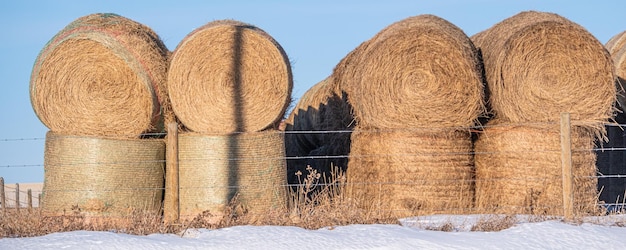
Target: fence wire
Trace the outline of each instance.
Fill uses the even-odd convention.
[[[519,150],[515,151],[484,152],[486,151],[419,153],[412,154],[404,153],[385,152],[380,154],[370,154],[314,155],[288,156],[276,158],[263,156],[242,158],[238,157],[204,157],[192,159],[179,159],[178,163],[197,161],[205,161],[224,160],[229,161],[252,160],[275,160],[280,159],[288,161],[295,160],[317,160],[367,158],[387,157],[396,158],[424,156],[442,156],[465,155],[471,156],[495,154],[525,154],[530,155],[540,153],[557,153],[561,150]],[[167,160],[156,160],[152,161],[136,161],[102,162],[85,161],[81,163],[63,164],[54,165],[56,167],[73,167],[87,165],[127,165],[131,167],[135,164],[146,163],[165,164]],[[350,183],[350,185],[405,185],[409,186],[422,184],[432,179],[413,179],[413,182],[401,181],[379,181],[357,182]],[[94,189],[90,188],[76,189],[50,190],[51,191],[74,192],[111,192],[133,190],[152,190],[165,191],[165,187],[161,188],[136,188]],[[554,176],[550,178],[531,178],[519,176],[512,178],[484,178],[479,181],[549,181],[557,182],[562,180],[562,176]],[[602,147],[600,142],[594,149],[579,149],[573,148],[571,152],[592,152],[596,153],[617,152],[626,152],[626,147],[617,146],[611,147]],[[332,131],[284,131],[276,132],[288,135],[303,135],[338,134],[352,133],[352,130],[336,130]],[[615,202],[603,201],[601,205],[610,210],[623,210],[626,203],[626,189],[623,194]],[[626,166],[623,173],[602,174],[600,171],[596,176],[576,176],[576,178],[601,179],[626,179]],[[432,126],[423,128],[389,129],[368,130],[363,132],[384,133],[399,131],[413,132],[433,130]],[[192,187],[184,187],[188,189],[212,189],[219,188],[234,189],[247,188],[243,185],[200,185]],[[30,137],[32,138],[0,138],[0,143],[17,143],[29,141],[45,141],[47,138]],[[455,129],[480,134],[485,128],[509,126],[507,125],[459,127]],[[43,168],[45,164],[0,164],[0,168]],[[439,182],[468,183],[474,186],[477,181],[473,179],[467,180],[449,179],[444,178],[435,180]],[[440,212],[471,211],[475,208],[447,207]],[[149,138],[164,138],[166,133],[149,133],[139,136]],[[560,123],[522,123],[515,126],[557,125]],[[336,186],[338,184],[319,182],[308,185],[314,187]],[[6,203],[15,205],[16,200],[10,195],[5,195]],[[606,123],[605,127],[614,127],[625,128],[626,124]],[[306,184],[286,184],[281,187],[295,189]],[[32,202],[39,201],[38,195],[42,190],[33,191]],[[16,192],[15,188],[5,184],[5,192]],[[25,206],[26,199],[20,199],[20,206]],[[20,197],[28,192],[20,188]],[[382,209],[378,212],[389,212],[390,210]],[[511,209],[516,209],[521,207],[510,206]],[[574,121],[572,125],[578,125]]]

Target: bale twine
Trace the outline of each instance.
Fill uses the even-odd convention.
[[[40,52],[33,68],[30,84],[30,96],[33,109],[44,125],[56,132],[77,135],[102,135],[120,137],[138,137],[142,132],[162,130],[164,114],[174,118],[169,108],[165,86],[167,66],[167,49],[155,32],[146,26],[116,14],[92,14],[77,19],[68,25],[51,39]]]
[[[353,105],[356,119],[362,126],[378,128],[404,128],[430,126],[435,123],[441,126],[471,126],[484,111],[483,84],[478,54],[471,41],[463,31],[446,20],[430,15],[420,15],[397,22],[384,29],[370,40],[363,43],[338,64],[333,73],[343,90],[347,93],[349,102]]]
[[[226,210],[236,196],[236,206],[252,216],[261,216],[272,211],[279,211],[286,206],[286,189],[284,141],[283,134],[276,131],[263,131],[265,132],[241,133],[229,135],[205,135],[194,133],[179,133],[179,191],[180,215],[182,219],[188,219],[207,211],[217,220],[223,217]]]
[[[46,136],[44,159],[44,171],[43,203],[42,210],[45,214],[54,215],[73,214],[73,211],[78,211],[89,217],[101,217],[115,219],[138,211],[160,215],[163,195],[164,179],[165,143],[160,139],[111,139],[105,138],[68,135],[49,131]]]
[[[348,187],[347,196],[355,202],[359,208],[373,215],[399,217],[404,217],[438,213],[466,214],[472,206],[473,195],[471,140],[469,132],[451,129],[405,130],[379,130],[381,131],[355,129],[352,136],[350,157],[346,174]]]
[[[295,184],[299,183],[297,172],[301,172],[303,177],[307,175],[306,167],[310,166],[326,177],[331,177],[332,167],[337,167],[340,171],[345,171],[350,144],[350,135],[347,131],[352,129],[354,125],[350,107],[347,103],[345,96],[331,76],[316,84],[307,91],[300,99],[295,107],[286,120],[285,134],[286,156],[294,159],[287,159],[287,176],[290,184]],[[306,156],[323,156],[323,158],[302,158]]]
[[[613,64],[608,53],[597,39],[581,26],[555,14],[542,12],[526,11],[508,18],[486,30],[471,37],[482,53],[490,97],[490,103],[496,117],[504,121],[513,123],[528,122],[558,122],[560,118],[559,114],[565,112],[571,113],[572,120],[581,123],[586,123],[590,127],[602,132],[602,123],[612,116],[615,99],[614,73]]]
[[[548,215],[563,215],[562,165],[561,159],[560,129],[559,124],[550,124],[518,125],[492,120],[480,135],[475,143],[476,191],[476,206],[479,211],[487,213],[498,213]],[[574,178],[574,208],[577,213],[592,213],[597,212],[595,206],[597,199],[597,179],[592,177],[596,174],[596,156],[593,150],[594,146],[594,133],[586,128],[578,127],[573,127],[571,135],[572,149],[572,166]]]
[[[292,86],[292,75],[289,61],[281,46],[270,36],[262,30],[249,24],[231,20],[224,20],[211,22],[195,30],[184,38],[173,53],[168,74],[168,89],[175,114],[188,130],[204,133],[254,132],[278,126],[290,102]]]

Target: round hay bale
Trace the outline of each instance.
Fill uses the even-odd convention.
[[[230,20],[211,22],[195,30],[184,38],[173,53],[168,74],[168,89],[175,114],[188,130],[207,133],[254,132],[277,127],[290,103],[292,87],[292,76],[290,64],[287,56],[280,45],[270,36],[262,30],[252,25]]]
[[[42,195],[42,213],[49,215],[73,214],[73,211],[79,211],[88,217],[100,217],[114,219],[130,215],[134,212],[143,212],[160,215],[164,188],[165,144],[162,139],[115,139],[69,135],[49,131],[46,136],[44,156],[44,183]]]
[[[584,28],[556,14],[542,12],[528,11],[513,16],[472,37],[475,44],[482,52],[483,59],[490,97],[490,104],[496,117],[510,123],[533,122],[559,122],[561,112],[571,113],[572,120],[583,123],[600,131],[604,128],[600,124],[612,117],[616,92],[614,84],[615,76],[611,58],[600,42]]]
[[[345,96],[331,76],[316,84],[307,91],[300,99],[295,107],[286,120],[285,136],[286,156],[296,158],[287,160],[287,175],[290,185],[299,183],[297,172],[307,174],[306,167],[310,166],[327,177],[331,177],[331,166],[337,167],[340,171],[345,171],[350,145],[350,135],[347,131],[352,129],[354,125],[350,107],[347,103]],[[324,156],[323,158],[303,159],[304,156]]]
[[[609,39],[605,45],[606,50],[607,49],[610,54],[615,54],[615,53],[626,45],[626,31],[622,31]]]
[[[458,214],[468,213],[472,206],[473,195],[472,146],[470,132],[450,129],[406,130],[361,130],[355,129],[352,136],[350,157],[346,173],[347,179],[347,197],[355,201],[358,207],[370,214],[397,217],[405,217],[435,213]]]
[[[68,25],[51,39],[40,52],[33,68],[30,84],[30,96],[33,109],[43,124],[53,131],[67,134],[124,137],[138,137],[141,133],[162,130],[164,115],[169,115],[173,119],[167,99],[165,84],[167,69],[167,49],[155,32],[146,26],[121,16],[113,14],[93,14],[79,18]]]
[[[559,124],[518,125],[492,120],[487,125],[475,143],[476,193],[476,206],[479,211],[487,213],[498,213],[548,215],[563,215],[562,172],[560,134]],[[596,156],[593,150],[594,146],[594,133],[587,129],[573,126],[571,135],[573,172],[574,178],[574,208],[577,213],[597,213],[597,181],[594,177],[596,173]]]
[[[205,135],[194,133],[179,133],[179,205],[181,218],[192,218],[207,211],[218,221],[236,196],[236,205],[252,216],[262,216],[272,211],[278,211],[285,208],[287,199],[286,190],[284,139],[283,134],[277,131],[263,131],[265,132],[243,133],[228,135]]]
[[[349,102],[354,108],[354,114],[360,126],[378,128],[405,128],[429,126],[435,123],[441,126],[472,126],[484,111],[483,82],[478,54],[471,41],[463,31],[446,20],[430,15],[420,15],[397,22],[384,29],[370,40],[363,43],[347,56],[335,69],[333,73],[342,88],[347,94]]]
[[[624,85],[626,85],[626,30],[610,39],[606,46],[610,53],[612,58],[615,65],[616,72],[617,78],[616,82],[618,107],[622,109],[626,106],[626,91]],[[623,109],[622,113],[618,113],[619,117],[619,120],[623,119]]]

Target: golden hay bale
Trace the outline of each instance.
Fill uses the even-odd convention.
[[[331,104],[339,105],[343,103],[334,100],[337,99],[341,100],[343,94],[338,85],[333,80],[331,75],[313,86],[303,94],[294,108],[285,121],[287,128],[300,131],[317,130],[322,126],[334,126],[341,127],[341,125],[333,124],[325,124],[324,121],[325,117],[321,117],[322,109],[328,108],[330,103]]]
[[[44,156],[44,179],[42,211],[46,214],[54,215],[71,214],[73,210],[79,209],[85,215],[89,217],[101,217],[114,219],[124,216],[129,216],[133,212],[145,212],[157,215],[161,212],[164,184],[165,142],[160,139],[114,139],[69,135],[49,131],[46,136]]]
[[[626,91],[623,86],[626,85],[626,30],[616,35],[609,40],[605,46],[609,51],[614,62],[616,71],[617,79],[616,83],[618,104],[623,109],[626,105]]]
[[[470,40],[459,28],[445,20],[431,15],[420,15],[397,22],[384,29],[370,40],[363,43],[338,64],[333,73],[354,108],[354,114],[360,125],[377,128],[402,128],[426,126],[436,123],[442,126],[471,126],[484,111],[483,84],[478,54]]]
[[[584,28],[556,14],[541,12],[528,11],[520,13],[504,20],[488,29],[471,37],[474,43],[482,52],[486,77],[490,94],[490,103],[496,117],[505,121],[515,123],[531,121],[536,122],[554,122],[560,119],[559,114],[563,112],[571,113],[572,119],[598,129],[603,129],[598,124],[605,121],[612,116],[615,97],[614,75],[613,64],[609,55],[600,42]]]
[[[179,184],[180,214],[181,218],[192,218],[207,210],[218,219],[223,216],[226,209],[235,196],[239,206],[253,216],[260,216],[272,210],[283,209],[286,205],[286,186],[284,142],[283,134],[277,131],[266,131],[262,132],[244,133],[228,135],[204,135],[193,133],[179,133]]]
[[[300,99],[295,107],[286,120],[285,137],[286,156],[295,158],[287,160],[287,176],[290,184],[299,183],[296,174],[299,170],[305,177],[307,172],[305,167],[309,166],[330,178],[331,165],[345,171],[349,151],[350,135],[349,131],[354,126],[350,107],[347,103],[346,98],[331,76],[311,87]],[[301,158],[307,156],[324,156],[321,158],[307,159]]]
[[[30,84],[30,96],[33,109],[41,121],[53,131],[78,135],[101,135],[121,137],[138,137],[142,132],[161,130],[163,126],[163,114],[171,116],[165,86],[167,66],[167,49],[155,32],[146,26],[115,14],[93,14],[79,18],[68,25],[50,40],[41,51],[33,68]]]
[[[404,217],[434,213],[447,213],[460,214],[467,213],[472,206],[473,195],[472,157],[471,150],[472,146],[470,132],[451,129],[405,130],[389,130],[371,131],[354,129],[352,136],[350,157],[346,173],[348,190],[347,194],[348,198],[354,200],[358,206],[367,212],[395,217]]]
[[[168,74],[168,88],[174,111],[178,119],[191,131],[209,133],[254,132],[269,128],[277,127],[291,101],[292,81],[291,68],[287,56],[280,45],[270,36],[262,30],[251,25],[231,20],[211,22],[195,30],[184,38],[173,53]]]
[[[480,135],[475,143],[476,193],[476,206],[479,211],[487,213],[519,213],[541,215],[563,215],[562,171],[560,133],[560,128],[558,124],[515,125],[492,120]],[[574,202],[576,213],[591,213],[596,212],[597,179],[593,177],[596,173],[593,132],[581,127],[573,127],[571,136],[572,148],[572,166],[574,178]]]
[[[610,38],[608,42],[605,44],[605,48],[607,49],[610,54],[614,54],[626,45],[626,31],[623,31]]]

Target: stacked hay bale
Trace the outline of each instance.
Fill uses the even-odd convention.
[[[606,127],[608,141],[602,141],[601,145],[598,145],[597,158],[597,166],[599,171],[599,175],[619,175],[625,173],[626,165],[626,153],[623,151],[603,150],[613,148],[622,148],[626,147],[626,134],[623,128],[614,124],[607,124]],[[623,108],[626,107],[626,92],[624,88],[626,81],[626,30],[612,37],[605,45],[612,58],[615,65],[617,79],[616,83],[617,93],[617,101],[616,106],[619,110],[616,114],[614,119],[618,124],[622,124],[626,123],[626,115]],[[600,178],[598,181],[598,186],[601,191],[599,199],[608,203],[623,202],[626,188],[626,179],[622,178]]]
[[[157,35],[148,27],[115,14],[93,14],[79,18],[68,25],[49,41],[41,51],[33,68],[30,85],[31,102],[35,112],[44,125],[51,129],[47,136],[44,160],[44,202],[43,211],[48,214],[60,214],[78,208],[90,216],[123,216],[134,210],[155,213],[160,212],[163,184],[164,142],[158,139],[140,139],[141,133],[162,131],[162,125],[169,108],[164,86],[166,77],[168,51]]]
[[[264,31],[251,25],[231,20],[213,21],[196,29],[184,38],[173,53],[168,74],[168,89],[174,113],[183,126],[179,137],[179,202],[181,218],[190,218],[207,211],[218,218],[236,195],[239,206],[252,215],[262,215],[285,206],[285,179],[284,136],[277,129],[291,98],[292,80],[290,65],[286,54],[277,42]]]
[[[471,140],[469,128],[484,110],[483,97],[483,83],[478,54],[470,40],[459,28],[445,20],[431,15],[421,15],[402,20],[389,26],[351,52],[335,69],[334,78],[347,94],[348,100],[353,107],[357,125],[351,137],[351,146],[347,172],[348,196],[367,212],[385,216],[400,217],[439,212],[452,213],[465,213],[471,208],[473,196]]]
[[[75,136],[49,131],[46,136],[44,165],[45,171],[43,193],[43,211],[47,214],[59,215],[68,214],[79,211],[88,217],[118,220],[135,212],[144,212],[156,215],[160,214],[163,195],[165,144],[163,140],[151,139],[130,139],[99,137]]]
[[[592,151],[595,137],[603,136],[603,123],[612,116],[615,93],[613,67],[610,57],[600,42],[582,27],[556,14],[530,11],[517,14],[472,37],[473,41],[482,53],[494,119],[489,122],[475,144],[476,184],[476,200],[478,208],[485,212],[546,214],[558,215],[563,213],[560,149],[560,114],[566,112],[571,113],[572,125],[572,140],[575,207],[580,212],[594,212],[596,179],[591,177],[595,172],[595,155]]]
[[[156,34],[148,27],[136,22],[114,14],[93,14],[78,19],[69,24],[47,43],[39,55],[33,68],[30,87],[31,102],[35,112],[44,125],[54,131],[75,135],[127,137],[137,137],[143,132],[160,131],[163,126],[163,111],[167,109],[167,95],[164,88],[167,68],[167,49]]]
[[[289,185],[297,185],[303,183],[303,179],[309,174],[308,166],[322,176],[320,184],[332,181],[334,171],[344,172],[347,166],[350,143],[350,131],[354,124],[350,108],[347,102],[345,94],[339,88],[336,81],[330,76],[312,87],[302,96],[285,122],[285,144],[287,160],[287,176]]]

